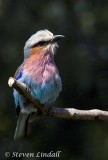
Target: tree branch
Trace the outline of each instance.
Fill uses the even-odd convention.
[[[28,86],[25,84],[18,81],[12,77],[10,77],[8,81],[9,88],[10,87],[11,87],[15,89],[22,95],[25,97],[36,106],[39,110],[43,112],[43,107],[39,101],[33,98],[33,95],[32,97],[31,92]]]
[[[41,111],[42,115],[47,116],[58,118],[70,119],[85,120],[94,120],[98,119],[103,120],[108,120],[108,111],[104,111],[96,109],[88,110],[80,110],[72,108],[62,108],[48,107],[47,105],[47,107],[43,105],[37,100],[32,97],[30,89],[25,85],[27,84],[22,83],[11,77],[10,77],[8,81],[9,88],[10,87],[11,87],[17,90],[19,93],[25,97],[31,102]]]

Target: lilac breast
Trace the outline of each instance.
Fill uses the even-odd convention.
[[[29,59],[29,63],[27,65],[25,61],[25,63],[23,71],[23,75],[20,81],[26,83],[30,88],[32,92],[32,95],[37,99],[43,104],[50,104],[55,101],[58,96],[60,91],[61,91],[62,87],[61,79],[59,75],[58,69],[57,68],[52,57],[49,56],[51,55],[45,55],[41,57],[37,61],[34,59]],[[31,60],[31,64],[30,62]]]

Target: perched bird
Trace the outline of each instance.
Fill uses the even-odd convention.
[[[37,32],[30,37],[25,44],[24,51],[24,59],[23,63],[19,66],[16,72],[14,77],[20,82],[24,83],[30,88],[32,96],[36,99],[40,101],[40,103],[45,105],[49,105],[55,101],[59,94],[59,93],[62,89],[62,84],[61,79],[59,75],[59,72],[56,65],[54,61],[54,56],[56,52],[56,50],[58,46],[57,41],[63,38],[65,36],[61,35],[55,35],[46,29],[45,30],[41,30]],[[27,101],[28,100],[21,95],[14,89],[13,95],[14,95],[15,102],[18,119],[14,137],[15,140],[23,137],[27,135],[27,130],[28,120],[31,113],[37,112],[37,108],[32,106],[34,105]]]

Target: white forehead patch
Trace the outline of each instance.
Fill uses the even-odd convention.
[[[52,33],[46,29],[45,30],[41,30],[37,32],[30,37],[25,44],[25,49],[27,47],[31,47],[41,41],[47,41],[52,39],[53,35],[53,33]]]

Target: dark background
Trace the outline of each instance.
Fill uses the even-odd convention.
[[[38,119],[29,126],[29,135],[26,139],[16,143],[13,139],[14,132],[16,124],[16,119],[12,89],[9,88],[7,82],[9,77],[14,75],[15,70],[23,62],[23,48],[26,40],[37,31],[41,29],[46,29],[46,28],[55,34],[62,34],[66,36],[64,40],[58,43],[60,47],[55,58],[56,63],[59,69],[63,84],[63,90],[58,99],[53,106],[60,107],[73,107],[79,109],[91,109],[96,108],[104,110],[108,110],[108,1],[102,0],[65,0],[67,1],[59,0],[0,0],[0,155],[1,159],[5,159],[4,153],[6,152],[35,152],[33,153],[42,152],[47,152],[60,150],[62,152],[59,159],[66,160],[108,160],[108,122],[100,121],[78,121],[49,118]],[[32,158],[21,158],[24,159],[34,159]]]

